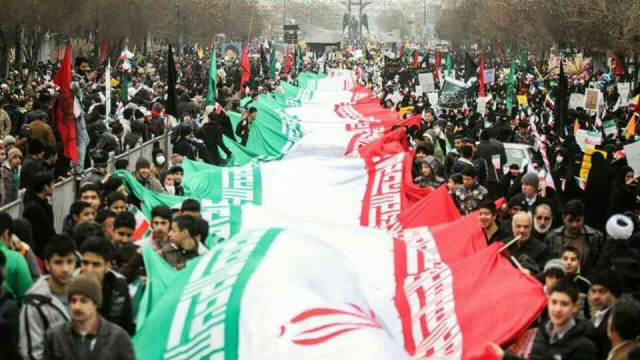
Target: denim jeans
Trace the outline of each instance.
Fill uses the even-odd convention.
[[[78,152],[78,164],[76,164],[76,172],[81,173],[84,169],[86,154],[86,150],[89,143],[89,136],[86,128],[86,124],[83,116],[81,116],[76,119],[76,136]]]

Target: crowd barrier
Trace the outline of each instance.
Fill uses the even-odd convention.
[[[128,160],[128,170],[132,172],[135,170],[135,164],[138,158],[142,157],[152,161],[152,152],[155,147],[159,148],[163,150],[166,159],[165,166],[170,163],[173,147],[170,140],[171,132],[152,139],[135,148],[126,151],[116,156],[110,153],[108,167],[110,172],[115,171],[115,161],[124,159]],[[70,206],[78,198],[79,183],[73,176],[55,184],[54,193],[50,200],[54,213],[54,225],[56,232],[60,233],[62,230],[64,219],[68,215]],[[14,219],[22,217],[24,206],[22,198],[0,207],[0,211],[6,212]],[[92,169],[87,169],[86,172],[90,171]],[[33,229],[34,233],[38,229]]]

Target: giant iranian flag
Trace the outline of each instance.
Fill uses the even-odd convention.
[[[500,254],[498,245],[488,246],[476,215],[461,218],[445,187],[422,190],[411,181],[412,156],[402,128],[391,131],[394,125],[414,124],[420,118],[403,120],[379,105],[366,90],[354,87],[349,73],[336,72],[329,77],[307,74],[299,76],[300,88],[283,85],[278,95],[261,97],[254,105],[260,111],[245,148],[232,139],[224,139],[235,154],[234,167],[216,167],[196,162],[183,162],[185,197],[153,193],[141,186],[130,174],[121,172],[129,190],[142,200],[142,210],[148,215],[155,205],[178,207],[187,198],[197,198],[202,204],[201,216],[210,223],[209,253],[190,262],[180,271],[171,269],[150,247],[143,252],[148,275],[147,285],[138,316],[138,332],[133,341],[139,359],[340,359],[344,358],[383,359],[395,358],[486,359],[485,344],[490,341],[504,344],[528,327],[547,302],[539,282],[521,273]],[[232,121],[240,120],[231,113]]]
[[[499,244],[489,247],[477,238],[478,220],[470,217],[433,228],[421,227],[401,230],[394,235],[378,229],[357,228],[296,219],[251,206],[246,216],[251,217],[256,224],[212,248],[208,254],[189,263],[186,268],[169,276],[163,273],[167,267],[155,253],[145,254],[149,287],[160,286],[154,291],[163,295],[148,304],[143,323],[133,341],[139,358],[214,358],[229,359],[282,358],[431,358],[454,359],[483,358],[486,341],[506,342],[529,325],[544,306],[546,299],[540,284],[534,279],[517,271],[499,252]]]

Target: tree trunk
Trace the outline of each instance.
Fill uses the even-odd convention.
[[[10,47],[6,45],[2,44],[4,45],[0,45],[0,78],[6,78],[9,72],[10,56]]]

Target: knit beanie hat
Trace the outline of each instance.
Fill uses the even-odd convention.
[[[71,297],[73,295],[82,295],[89,298],[94,301],[99,309],[102,303],[102,291],[101,286],[98,280],[92,275],[82,275],[72,281],[68,286],[68,297]]]
[[[539,184],[538,174],[534,172],[528,172],[523,176],[521,180],[521,184],[525,184],[533,186],[536,190],[537,188],[538,190]]]
[[[8,152],[7,156],[7,160],[10,161],[16,156],[18,156],[22,157],[22,152],[17,148],[13,148]]]
[[[605,269],[594,276],[591,282],[592,286],[595,285],[600,285],[609,290],[612,294],[618,298],[622,295],[623,287],[622,279],[621,278],[621,274],[616,271],[612,269]]]
[[[547,261],[544,267],[544,272],[546,275],[549,271],[556,270],[560,271],[566,274],[567,270],[565,264],[559,259],[552,259],[548,261]]]
[[[3,142],[5,145],[5,146],[9,144],[16,144],[16,140],[15,137],[11,136],[12,135],[8,135],[4,137]]]
[[[606,231],[609,236],[613,239],[618,240],[626,240],[630,238],[633,233],[634,227],[632,220],[627,217],[626,215],[617,214],[610,217],[606,224]]]

